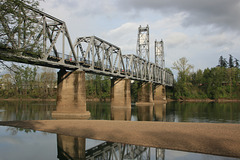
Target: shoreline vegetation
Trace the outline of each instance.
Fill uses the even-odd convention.
[[[227,102],[231,103],[235,102],[240,103],[240,99],[177,99],[179,100],[172,99],[168,99],[164,102],[204,102],[208,103],[212,102],[221,103],[229,103]],[[37,98],[0,98],[0,101],[49,101],[53,102],[57,100],[54,98],[43,98],[45,99]],[[103,100],[96,98],[92,98],[94,99],[86,99],[87,102],[110,102],[110,99]]]
[[[238,60],[235,60],[235,63],[231,62],[233,58],[230,58],[229,63],[234,63],[228,66],[226,60],[222,57],[220,57],[218,66],[201,70],[193,71],[193,66],[188,64],[188,60],[183,57],[173,64],[173,69],[178,70],[178,76],[173,87],[166,87],[166,96],[169,101],[203,102],[240,102],[240,70]],[[4,99],[33,100],[47,101],[53,99],[55,100],[57,96],[57,79],[56,70],[44,68],[40,72],[38,67],[34,66],[23,66],[12,64],[11,66],[5,67],[8,73],[0,76],[0,99]],[[86,95],[87,101],[105,101],[109,102],[111,97],[111,77],[86,73],[85,75]],[[138,94],[141,84],[138,80],[131,83],[131,102],[138,102]],[[169,68],[165,69],[171,72]]]

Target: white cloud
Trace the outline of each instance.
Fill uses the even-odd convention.
[[[185,18],[188,16],[187,13],[182,12],[168,16],[156,21],[152,27],[152,29],[168,30],[171,29],[181,28],[181,26]]]
[[[170,33],[166,39],[165,44],[166,42],[167,46],[172,47],[177,47],[184,46],[184,48],[187,47],[188,43],[189,43],[189,39],[187,35],[183,33],[179,32],[173,32],[175,33]]]
[[[221,34],[217,34],[209,36],[205,39],[207,41],[205,42],[216,47],[229,46],[230,48],[233,44],[233,42],[231,40],[232,36],[231,38],[231,35],[227,35],[223,33]]]

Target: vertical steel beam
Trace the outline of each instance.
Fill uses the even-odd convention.
[[[155,40],[155,64],[159,66],[162,70],[161,78],[162,80],[162,84],[165,84],[165,64],[164,49],[164,45],[162,40],[160,41]]]
[[[148,61],[148,63],[150,59],[149,54],[149,29],[148,24],[146,27],[142,27],[141,24],[138,29],[138,33],[137,46],[136,52],[139,57],[144,59]]]
[[[44,57],[46,53],[46,18],[47,17],[43,16],[43,52],[44,56],[43,54]]]

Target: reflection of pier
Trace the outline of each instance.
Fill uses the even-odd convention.
[[[166,121],[166,103],[156,103],[153,105],[137,105],[138,112],[137,117],[138,115],[138,121],[154,121],[152,120],[160,121],[164,121],[162,122]]]
[[[121,120],[130,121],[131,119],[131,107],[122,108],[118,108],[113,106],[111,108],[111,119],[114,120]]]
[[[154,112],[155,118],[157,121],[161,121],[165,122],[166,120],[166,103],[161,103],[157,104],[158,103],[154,104]]]
[[[102,159],[102,160],[109,159],[113,160],[140,159],[147,159],[149,160],[155,158],[153,159],[160,160],[164,160],[165,154],[165,150],[163,149],[140,146],[125,144],[109,142],[105,142],[96,146],[85,151],[85,145],[86,141],[85,138],[74,137],[62,135],[57,135],[58,154],[58,158],[61,160],[71,159],[76,160],[85,159],[89,160]]]
[[[137,117],[138,115],[138,120],[141,121],[152,121],[153,119],[153,105],[139,105],[137,106],[138,110],[138,114]]]
[[[57,144],[58,156],[59,160],[70,160],[68,159],[76,160],[85,159],[85,145],[86,141],[85,138],[73,137],[72,136],[60,135],[58,133],[57,138]]]

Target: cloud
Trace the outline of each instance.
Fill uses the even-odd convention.
[[[187,16],[187,14],[183,12],[179,12],[181,13],[177,13],[172,15],[164,16],[166,17],[162,18],[161,19],[156,21],[151,27],[151,29],[160,29],[162,30],[169,29],[167,30],[171,29],[180,28],[184,20]]]
[[[184,46],[185,48],[188,44],[187,43],[189,42],[189,38],[186,34],[179,32],[173,32],[175,33],[170,33],[166,39],[166,42],[167,46],[172,47]]]
[[[234,38],[230,36],[231,35],[227,35],[223,33],[222,34],[218,34],[209,36],[205,39],[206,43],[210,43],[208,44],[215,46],[213,47],[217,47],[228,46],[228,48],[232,46],[233,46],[233,42],[231,41],[231,38]]]
[[[137,23],[124,23],[126,24],[122,24],[121,26],[111,30],[106,33],[106,36],[113,37],[123,37],[129,33],[131,33],[136,32],[136,31],[139,26]]]
[[[102,34],[103,38],[110,42],[111,43],[115,44],[115,45],[120,47],[123,53],[124,54],[135,53],[136,48],[137,36],[137,30],[139,26],[139,24],[137,23],[125,23],[120,26],[116,28],[114,28],[110,30],[109,31]]]
[[[239,32],[240,25],[240,21],[238,21],[238,17],[240,17],[240,1],[232,0],[203,0],[199,1],[185,0],[163,0],[159,1],[153,0],[144,1],[134,0],[128,1],[130,0],[118,0],[119,9],[126,11],[131,10],[135,10],[136,12],[140,12],[144,10],[153,10],[159,12],[164,15],[171,14],[179,13],[180,12],[184,12],[188,14],[188,17],[184,21],[184,25],[187,26],[211,25],[213,25],[218,28],[222,29],[233,30]]]

